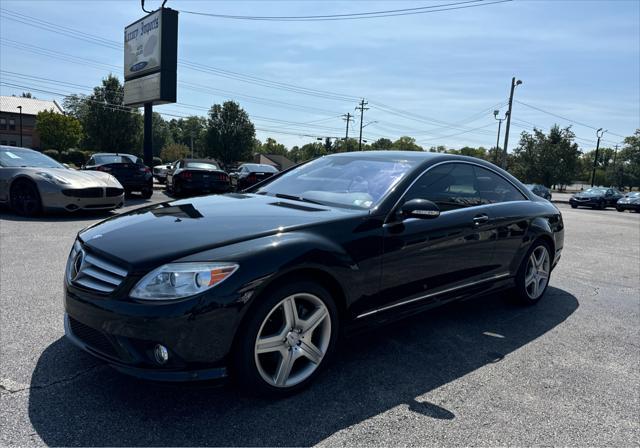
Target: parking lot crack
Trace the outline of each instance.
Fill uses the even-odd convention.
[[[0,393],[5,393],[12,394],[26,391],[27,390],[39,390],[47,388],[72,381],[96,369],[96,368],[104,366],[103,364],[95,364],[72,375],[44,384],[27,385],[22,383],[17,382],[7,378],[0,379]]]

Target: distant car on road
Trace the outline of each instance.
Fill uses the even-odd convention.
[[[532,192],[538,196],[539,196],[545,199],[550,200],[552,199],[552,195],[550,190],[546,187],[544,185],[536,184],[526,184],[525,186]]]
[[[580,206],[602,209],[609,207],[614,207],[619,199],[623,197],[623,194],[614,188],[596,187],[592,187],[571,197],[569,201],[572,208],[576,208]]]
[[[166,182],[167,172],[172,168],[173,164],[165,164],[161,165],[157,165],[153,167],[153,176],[159,183],[163,184]]]
[[[624,212],[626,210],[632,210],[636,212],[640,212],[640,192],[628,192],[624,197],[619,199],[616,204],[616,210],[620,212]]]
[[[216,161],[205,159],[183,159],[176,162],[174,166],[167,172],[166,182],[168,191],[176,196],[181,196],[187,194],[220,193],[224,193],[230,191],[231,187],[229,175],[223,170],[219,166]]]
[[[236,171],[230,175],[232,180],[232,185],[238,190],[243,190],[269,177],[278,172],[276,168],[271,165],[265,164],[258,164],[248,163],[240,165]]]
[[[142,196],[147,199],[151,197],[153,193],[153,177],[150,169],[144,165],[143,160],[130,154],[110,153],[97,153],[90,157],[86,164],[82,168],[83,170],[98,171],[106,172],[117,178],[124,188],[127,195],[131,194],[131,192],[140,192]]]
[[[84,172],[70,169],[38,151],[20,147],[0,146],[0,203],[8,203],[16,213],[26,216],[33,216],[45,211],[64,210],[68,211],[87,210],[109,210],[121,207],[124,203],[124,189],[115,177],[105,172]]]

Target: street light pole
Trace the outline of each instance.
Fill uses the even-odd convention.
[[[597,143],[596,148],[593,165],[592,171],[591,182],[591,187],[593,187],[594,183],[596,167],[598,161],[598,157],[600,141],[603,135],[607,130],[602,131],[604,129],[600,128],[596,131],[597,139]]]
[[[504,169],[506,169],[507,156],[509,135],[510,129],[510,124],[512,113],[512,108],[513,98],[515,87],[522,84],[522,80],[517,80],[513,76],[510,90],[509,105],[506,120],[507,120],[505,133],[504,148],[504,159],[502,167]]]
[[[498,165],[499,159],[499,154],[500,150],[499,145],[501,130],[501,125],[502,121],[507,117],[502,118],[498,118],[499,110],[494,110],[494,117],[499,123],[498,129],[496,146],[494,159],[494,163]]]
[[[23,147],[23,129],[22,110],[22,106],[17,106],[17,107],[19,110],[19,116],[20,136],[20,147]]]

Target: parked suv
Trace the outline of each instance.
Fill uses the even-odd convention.
[[[144,165],[143,160],[130,154],[108,153],[97,153],[90,157],[86,164],[81,168],[84,170],[89,170],[107,172],[116,178],[124,188],[127,195],[133,192],[140,192],[143,197],[149,199],[153,193],[153,177],[150,169]]]

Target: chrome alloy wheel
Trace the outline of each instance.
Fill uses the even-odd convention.
[[[545,290],[548,282],[550,270],[550,259],[548,251],[546,247],[542,245],[536,248],[530,255],[527,265],[525,277],[525,289],[527,294],[530,299],[535,300],[539,298]]]
[[[328,309],[322,300],[313,294],[305,293],[297,293],[287,297],[274,306],[261,325],[254,347],[254,356],[257,369],[263,380],[272,386],[283,388],[294,386],[305,380],[318,368],[328,349],[331,337],[331,319]]]

